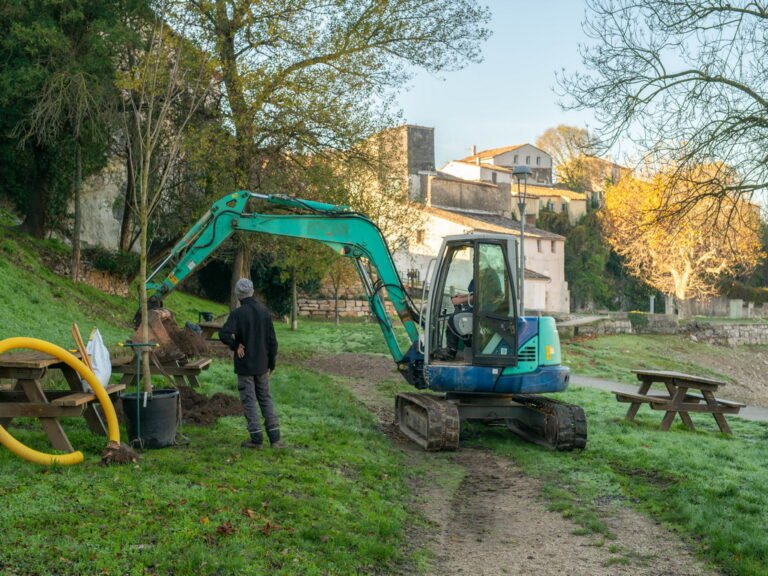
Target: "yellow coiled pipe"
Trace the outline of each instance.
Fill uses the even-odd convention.
[[[107,422],[109,440],[119,443],[120,439],[119,426],[114,407],[110,398],[93,372],[80,360],[67,351],[56,345],[46,341],[25,337],[15,337],[0,341],[0,355],[8,350],[21,349],[32,349],[52,355],[70,366],[88,382],[101,405]],[[83,456],[80,451],[59,455],[43,453],[30,448],[15,439],[4,427],[0,426],[0,443],[15,454],[28,461],[44,465],[68,465],[77,464],[83,461]]]

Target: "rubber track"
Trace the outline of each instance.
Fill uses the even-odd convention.
[[[402,433],[427,451],[452,450],[457,449],[459,441],[460,421],[458,410],[454,404],[446,400],[441,396],[423,393],[403,393],[396,396],[396,421]]]
[[[532,411],[531,418],[526,421],[514,420],[508,420],[507,425],[510,430],[529,441],[554,450],[565,451],[585,448],[587,441],[587,423],[585,413],[581,407],[550,398],[531,395],[513,395],[514,401],[525,406]]]

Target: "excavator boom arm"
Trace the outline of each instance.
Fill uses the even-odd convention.
[[[236,231],[255,232],[314,240],[324,244],[343,256],[353,258],[368,296],[370,310],[380,325],[390,351],[396,362],[400,362],[403,357],[381,295],[381,289],[385,288],[412,343],[419,339],[416,314],[399,276],[385,241],[378,227],[366,217],[345,207],[275,195],[263,195],[242,191],[227,196],[216,202],[174,247],[168,256],[148,278],[147,287],[149,293],[163,298],[195,270],[205,259]],[[278,214],[246,213],[246,204],[251,197],[288,208],[300,209],[303,213]],[[365,259],[377,269],[378,279],[375,283],[368,274]],[[169,266],[173,267],[163,280],[156,282],[150,281]]]

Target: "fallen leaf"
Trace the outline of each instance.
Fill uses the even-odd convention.
[[[237,532],[236,528],[229,524],[229,522],[225,522],[216,527],[216,531],[218,534],[229,535],[233,534]]]

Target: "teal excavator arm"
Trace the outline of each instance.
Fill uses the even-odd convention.
[[[400,362],[403,356],[382,299],[381,290],[385,289],[401,320],[412,344],[419,339],[418,316],[400,279],[390,253],[378,227],[366,217],[343,206],[338,206],[279,195],[264,195],[241,190],[217,201],[210,208],[172,249],[168,256],[150,275],[146,283],[148,294],[163,298],[185,279],[215,250],[236,231],[255,232],[316,240],[328,246],[341,255],[352,258],[367,294],[370,309],[380,326],[390,351],[396,362]],[[300,212],[285,214],[246,213],[246,206],[251,197]],[[363,258],[376,267],[378,279],[374,282],[364,263]],[[165,278],[158,282],[152,279],[170,268]]]

